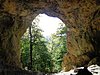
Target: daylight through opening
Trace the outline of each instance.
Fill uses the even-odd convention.
[[[48,16],[45,14],[40,14],[32,21],[32,25],[27,29],[26,33],[22,36],[21,43],[21,58],[23,66],[23,68],[32,70],[38,72],[36,71],[45,72],[58,72],[62,70],[61,64],[63,59],[63,55],[67,52],[66,43],[66,29],[67,29],[65,25],[60,19],[56,17],[52,17]]]

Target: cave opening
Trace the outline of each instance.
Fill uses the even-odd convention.
[[[48,16],[48,15],[44,13],[42,14],[37,15],[33,21],[32,20],[32,25],[30,25],[30,26],[24,34],[21,39],[21,59],[23,66],[23,68],[32,70],[38,72],[36,71],[45,72],[58,72],[62,70],[62,66],[61,66],[63,59],[63,55],[67,52],[66,43],[66,30],[67,30],[66,26],[60,19],[56,17]]]

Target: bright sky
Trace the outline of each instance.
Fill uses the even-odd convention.
[[[59,23],[63,23],[59,18],[47,16],[46,14],[38,14],[40,15],[36,17],[39,17],[40,21],[39,22],[39,27],[44,31],[43,34],[45,37],[48,36],[49,36],[54,33],[55,33],[58,27],[60,27]]]

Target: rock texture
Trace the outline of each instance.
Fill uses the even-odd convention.
[[[95,57],[95,59],[100,57],[100,46],[99,48],[100,42],[100,2],[99,0],[0,0],[0,43],[0,62],[17,67],[21,68],[20,57],[20,44],[19,42],[21,37],[26,30],[28,26],[30,26],[33,19],[40,13],[44,13],[50,16],[57,17],[61,19],[66,25],[68,29],[67,34],[67,42],[68,54],[67,52],[64,56],[64,59],[62,64],[62,68],[66,71],[71,69],[74,66],[81,66],[88,65],[89,62],[94,60]],[[100,64],[100,62],[98,61],[99,63],[97,64]]]
[[[66,7],[66,11],[68,12],[65,12],[67,16],[68,26],[69,29],[68,30],[67,44],[68,52],[64,57],[63,67],[65,70],[65,71],[70,69],[71,68],[75,65],[76,66],[81,66],[88,65],[88,64],[93,58],[98,57],[100,58],[100,46],[99,48],[100,40],[100,33],[99,35],[100,31],[100,7],[96,0],[90,0],[84,1],[86,0],[82,0],[74,2],[73,1],[68,3],[67,5],[69,6],[69,11]],[[98,59],[99,63],[97,64],[100,64],[100,62]],[[96,61],[95,64],[97,63]]]

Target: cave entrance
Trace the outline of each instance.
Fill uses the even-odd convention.
[[[58,18],[56,17],[52,17],[47,15],[43,13],[44,14],[40,14],[37,16],[35,18],[32,22],[32,25],[27,29],[26,33],[22,36],[21,43],[21,49],[22,63],[24,68],[27,67],[27,68],[32,70],[34,71],[51,72],[57,72],[61,71],[62,67],[61,69],[61,65],[63,58],[63,56],[66,52],[67,51],[66,46],[66,27],[64,23]]]

